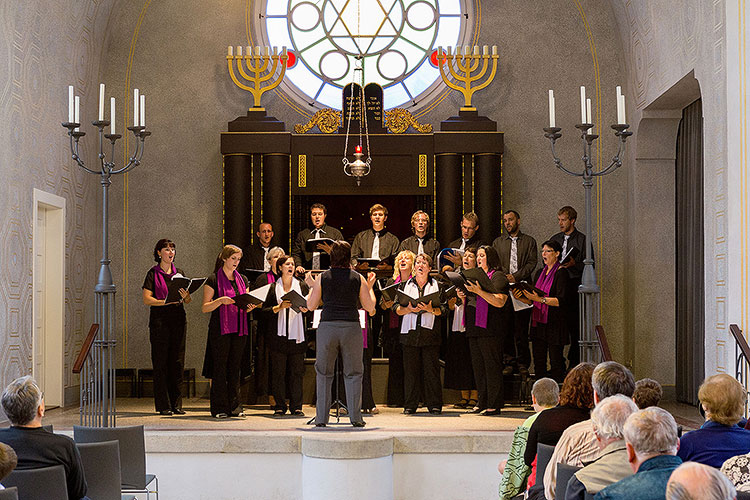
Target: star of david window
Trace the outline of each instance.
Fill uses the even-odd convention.
[[[361,57],[365,83],[377,83],[384,88],[384,108],[404,107],[415,111],[429,104],[443,88],[437,64],[436,47],[472,45],[473,3],[466,0],[263,0],[257,4],[260,10],[257,17],[261,45],[286,46],[291,54],[282,88],[304,109],[313,112],[321,108],[341,109],[342,88],[354,80],[357,57]],[[359,72],[355,81],[360,82]]]

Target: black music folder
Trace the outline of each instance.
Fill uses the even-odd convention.
[[[322,252],[322,250],[318,249],[318,244],[334,245],[335,240],[328,238],[314,238],[306,240],[305,245],[305,250],[308,252]]]
[[[301,308],[307,308],[307,299],[294,290],[290,290],[289,292],[285,294],[281,297],[282,301],[287,301],[291,302],[291,307],[295,312],[299,313]]]
[[[234,297],[235,303],[236,306],[242,309],[247,309],[249,304],[255,305],[259,305],[265,302],[267,296],[270,289],[271,284],[268,284],[251,291]]]
[[[165,301],[166,304],[180,302],[182,298],[179,292],[180,288],[187,290],[189,294],[191,294],[198,290],[205,282],[207,278],[187,278],[178,273],[176,273],[167,284],[168,290],[168,294]]]
[[[411,305],[415,307],[419,304],[431,304],[432,307],[440,307],[441,301],[441,291],[434,292],[423,296],[423,297],[416,298],[409,295],[402,290],[397,290],[396,293],[399,304],[404,307]]]
[[[542,290],[532,285],[525,281],[519,281],[521,282],[511,283],[509,285],[510,290],[515,290],[517,289],[523,291],[525,290],[531,293],[535,293],[541,297],[549,295]]]
[[[395,300],[396,296],[396,292],[401,283],[395,283],[389,286],[385,287],[382,286],[378,280],[378,283],[379,290],[382,294],[383,297],[386,301],[391,302]]]

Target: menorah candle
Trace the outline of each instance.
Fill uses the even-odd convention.
[[[238,46],[237,49],[237,55],[238,57],[242,57],[243,53],[242,52],[242,46]]]
[[[266,46],[264,47],[265,57],[269,57],[270,55],[270,47],[268,46]]]
[[[257,57],[261,55],[261,50],[260,46],[255,46],[255,56]]]
[[[627,124],[626,117],[625,94],[621,94],[619,100],[620,102],[621,100],[621,107],[622,119],[620,123],[623,124]]]
[[[440,59],[443,55],[443,50],[442,46],[439,46],[437,49],[437,54]]]
[[[287,48],[288,47],[284,46],[282,48],[282,57],[287,57]]]
[[[135,88],[134,90],[133,105],[133,126],[138,128],[139,124],[139,89]]]
[[[591,100],[592,99],[588,98],[586,100],[586,117],[587,121],[585,123],[589,124],[593,123],[592,119]]]
[[[75,107],[73,123],[80,123],[79,118],[80,120],[80,98],[79,96],[75,96],[74,103],[75,101]],[[76,127],[75,130],[76,132],[80,131],[80,127]]]
[[[116,132],[115,121],[116,123],[116,111],[115,98],[111,96],[110,103],[110,134],[114,135]]]
[[[473,55],[478,56],[480,53],[480,47],[477,45],[476,44],[473,48]]]
[[[492,48],[492,54],[493,56],[498,55],[497,45],[493,45]]]
[[[73,124],[74,120],[74,88],[71,84],[68,88],[68,122]]]
[[[483,55],[489,55],[489,47],[486,45],[484,45],[483,48]]]
[[[229,57],[233,57],[233,46],[229,45],[231,46],[228,46],[228,51],[227,56]]]
[[[272,53],[274,57],[278,55],[278,48],[279,47],[275,46],[274,45]]]
[[[145,95],[141,94],[140,97],[140,105],[139,109],[140,119],[140,124],[141,128],[146,126],[145,121]]]
[[[468,56],[471,55],[471,50],[469,46],[467,44],[465,47],[464,45],[464,50],[463,54],[464,56]]]
[[[447,48],[447,56],[450,57],[451,55],[451,51],[452,49],[449,45]]]
[[[551,128],[555,127],[555,117],[554,100],[554,96],[553,91],[551,88],[548,92],[549,114],[549,127]]]
[[[98,120],[103,122],[104,118],[104,100],[105,84],[101,83],[99,89],[99,97],[98,116]]]
[[[580,89],[580,95],[581,103],[580,101],[581,109],[581,124],[586,123],[586,97],[585,86],[581,86]]]

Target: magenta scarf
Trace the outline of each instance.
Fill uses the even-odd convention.
[[[276,279],[274,274],[272,273],[274,272],[267,272],[267,283],[275,283]]]
[[[391,308],[390,312],[389,321],[389,327],[392,329],[398,328],[399,324],[399,317]],[[394,281],[394,284],[399,283],[401,282],[401,278],[400,273]]]
[[[475,326],[483,328],[487,328],[487,323],[489,307],[489,303],[484,299],[477,294],[476,301]],[[487,274],[490,279],[496,270],[492,269]]]
[[[166,281],[168,276],[171,280],[171,276],[175,274],[175,267],[173,262],[171,265],[171,273],[168,274],[163,271],[159,264],[153,267],[154,272],[154,290],[153,294],[156,299],[161,300],[167,299],[168,293],[168,287]]]
[[[368,344],[369,322],[369,315],[365,310],[365,328],[362,329],[363,337],[363,348],[367,350]]]
[[[548,273],[545,265],[536,282],[535,286],[545,292],[545,294],[549,295],[556,273],[559,268],[559,262],[556,262],[550,271]],[[535,326],[539,323],[546,324],[548,320],[549,305],[538,302],[534,302],[533,306],[532,321],[532,326]]]
[[[247,318],[245,311],[241,311],[235,304],[233,304],[219,306],[220,328],[220,333],[223,335],[237,332],[241,336],[248,335]],[[225,296],[232,297],[236,295],[230,281],[221,267],[217,272],[217,282],[219,297]],[[246,287],[244,281],[238,272],[234,270],[234,278],[237,285],[238,294],[240,295],[246,292]]]

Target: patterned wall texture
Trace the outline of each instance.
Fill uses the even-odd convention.
[[[34,187],[66,199],[67,215],[65,226],[65,348],[64,384],[69,402],[77,398],[77,381],[70,369],[89,325],[93,320],[93,288],[96,278],[95,259],[99,234],[96,180],[83,174],[70,158],[65,132],[59,124],[67,117],[67,84],[74,84],[82,98],[82,114],[88,120],[95,118],[96,92],[104,37],[112,3],[108,0],[71,0],[51,2],[38,0],[8,0],[0,3],[0,122],[4,123],[0,137],[0,297],[0,385],[4,387],[11,379],[32,372],[32,195]],[[84,160],[91,162],[96,159],[91,153],[91,142],[87,139],[83,151]]]

